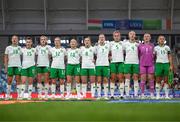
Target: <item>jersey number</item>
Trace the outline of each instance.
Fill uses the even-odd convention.
[[[32,53],[31,52],[27,52],[27,56],[32,56]]]
[[[85,55],[88,56],[88,52],[86,52]]]
[[[75,57],[75,53],[71,53],[70,55],[71,57]]]
[[[18,54],[18,50],[13,50],[13,54]]]
[[[161,50],[161,54],[166,54],[166,51],[165,50]]]
[[[41,50],[41,54],[46,54],[46,50]]]
[[[56,52],[56,56],[60,56],[60,52]]]

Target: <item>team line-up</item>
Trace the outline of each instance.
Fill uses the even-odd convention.
[[[134,89],[134,98],[145,98],[145,93],[146,82],[149,82],[150,98],[155,99],[153,98],[160,99],[160,92],[162,85],[164,88],[165,94],[165,98],[169,100],[169,91],[170,87],[168,83],[168,75],[173,69],[171,52],[169,46],[165,45],[165,37],[162,35],[158,36],[158,45],[154,46],[151,42],[151,36],[149,33],[145,33],[143,37],[143,43],[138,43],[136,39],[136,34],[133,30],[128,33],[129,40],[121,41],[121,35],[119,31],[113,31],[113,41],[107,42],[104,34],[99,34],[98,43],[93,46],[91,44],[91,38],[89,37],[84,38],[84,46],[78,47],[77,39],[70,39],[70,48],[65,49],[61,45],[61,40],[59,36],[54,39],[54,48],[46,44],[48,40],[46,36],[40,36],[40,44],[34,48],[32,46],[33,42],[31,37],[27,37],[26,40],[25,47],[21,48],[18,44],[18,36],[14,35],[11,40],[12,44],[6,47],[5,52],[4,60],[5,72],[7,72],[8,80],[7,90],[5,99],[10,99],[11,85],[14,75],[17,85],[18,99],[22,99],[24,96],[26,86],[26,82],[28,79],[28,99],[31,99],[31,95],[33,86],[33,79],[37,76],[38,97],[47,99],[49,89],[51,89],[51,98],[54,99],[56,92],[56,81],[60,81],[60,86],[61,98],[66,99],[71,99],[71,83],[76,82],[75,86],[77,93],[77,100],[86,97],[88,79],[90,81],[92,97],[109,99],[115,97],[114,93],[115,89],[115,81],[119,84],[120,98],[130,98],[130,80],[133,79]],[[45,91],[44,92],[45,95],[42,95],[42,89],[43,87],[42,82],[44,82]],[[104,94],[102,97],[101,95],[102,84],[104,88]],[[65,86],[67,94],[65,96],[64,92]],[[141,94],[137,94],[140,88]],[[94,95],[97,89],[97,96]],[[164,81],[163,85],[161,83],[162,79]],[[108,94],[110,90],[110,96]],[[140,78],[140,83],[138,82]]]

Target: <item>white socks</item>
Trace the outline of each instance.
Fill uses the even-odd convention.
[[[158,83],[156,83],[156,96],[160,96],[160,84]]]
[[[97,87],[98,97],[101,97],[101,84],[99,83],[97,83]]]
[[[106,96],[107,98],[108,94],[108,83],[104,83],[104,96]]]
[[[130,86],[130,80],[129,79],[125,79],[125,88],[126,96],[127,96],[131,95],[129,94]]]
[[[135,81],[134,79],[134,96],[138,96],[139,85],[138,80]]]
[[[52,95],[55,95],[56,89],[56,84],[51,84],[51,91]]]
[[[20,97],[23,98],[24,96],[25,88],[25,84],[22,84],[21,86],[21,90]]]
[[[76,83],[76,85],[77,95],[80,96],[81,88],[80,87],[80,83]]]
[[[164,88],[165,92],[165,96],[168,97],[169,97],[169,85],[166,83],[165,82]]]
[[[119,86],[120,90],[120,96],[124,96],[124,82],[123,82],[121,83],[120,84],[120,88]]]
[[[6,94],[9,96],[11,92],[11,85],[7,85],[7,89]]]
[[[21,85],[17,85],[17,91],[18,97],[20,97],[21,91],[22,90]]]
[[[49,83],[45,83],[45,97],[47,97],[49,89]]]
[[[91,94],[93,98],[95,95],[95,89],[96,91],[95,87],[96,89],[95,83],[91,83]]]
[[[29,97],[31,97],[32,89],[33,85],[31,85],[33,84],[29,85],[28,89],[28,93]]]
[[[116,83],[110,83],[110,88],[111,96],[114,96],[115,84]]]
[[[71,89],[71,83],[67,83],[66,87],[67,95],[68,97],[70,95]]]
[[[41,95],[42,95],[42,83],[38,83],[37,87],[38,89],[38,94]]]
[[[82,92],[84,97],[86,97],[87,85],[88,84],[82,84]]]
[[[60,92],[63,96],[64,94],[64,84],[60,85]]]

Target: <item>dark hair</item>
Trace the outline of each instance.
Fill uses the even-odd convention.
[[[85,38],[84,36],[84,41],[87,37],[88,38],[91,40],[91,37],[90,36],[86,36]]]
[[[16,35],[12,35],[12,37],[11,38],[15,36],[16,37],[19,39],[20,38]]]
[[[25,41],[26,40],[32,40],[32,38],[30,37],[26,37]]]

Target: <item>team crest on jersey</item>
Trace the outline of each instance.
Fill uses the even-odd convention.
[[[107,45],[106,47],[105,45],[105,49],[108,49]]]

